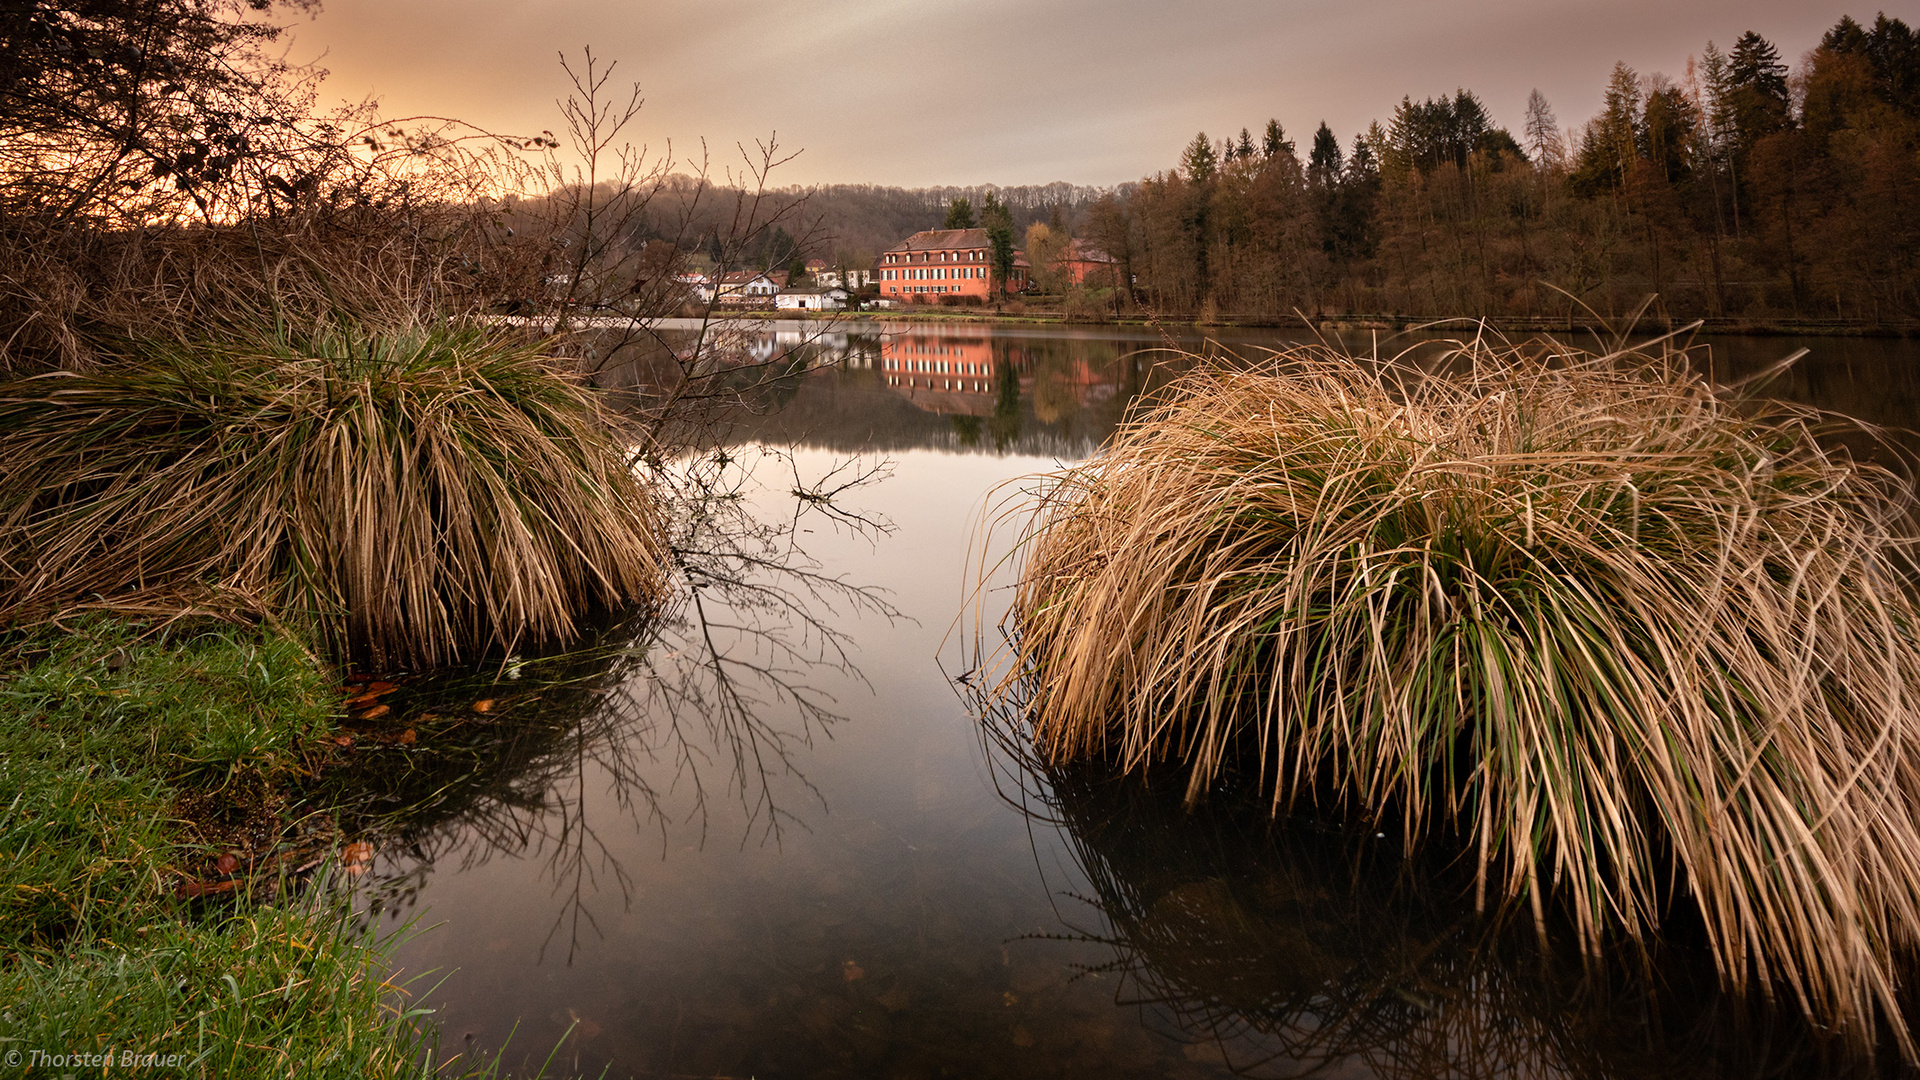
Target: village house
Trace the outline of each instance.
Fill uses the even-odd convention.
[[[862,288],[874,280],[874,271],[869,268],[842,267],[821,270],[813,275],[817,287],[842,287],[852,292]]]
[[[784,289],[775,298],[775,307],[782,310],[844,310],[849,294],[843,287],[805,289]]]
[[[1076,238],[1071,240],[1059,263],[1066,276],[1068,285],[1076,287],[1108,288],[1120,285],[1120,265],[1118,260],[1103,250],[1086,241]]]
[[[684,302],[693,301],[704,304],[712,301],[713,287],[709,275],[696,271],[687,271],[676,275],[674,279],[681,291],[680,299]]]
[[[743,270],[726,273],[716,281],[700,287],[702,302],[711,302],[716,299],[722,304],[769,304],[787,283],[788,275],[787,271],[759,271]]]
[[[984,228],[920,231],[880,256],[876,270],[882,296],[936,303],[940,297],[954,295],[987,300],[991,281],[991,249]],[[1026,287],[1029,265],[1024,255],[1016,254],[1013,272],[1006,286],[1008,291],[1020,292]]]

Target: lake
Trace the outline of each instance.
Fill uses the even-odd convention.
[[[1532,931],[1476,916],[1449,859],[1404,860],[1397,845],[1346,822],[1302,816],[1273,825],[1225,797],[1191,812],[1170,792],[1063,769],[1042,774],[986,734],[968,691],[977,630],[990,648],[1005,598],[1005,570],[975,590],[984,530],[1021,479],[1091,454],[1135,399],[1178,371],[1165,345],[1252,353],[1293,339],[1262,331],[1170,339],[1150,331],[848,325],[775,327],[740,337],[742,354],[792,370],[731,425],[726,451],[682,463],[678,474],[708,510],[676,533],[694,588],[660,626],[608,629],[592,657],[521,658],[411,689],[420,747],[393,745],[355,797],[383,839],[364,888],[389,928],[413,921],[396,957],[421,1004],[436,1009],[445,1051],[501,1047],[517,1075],[531,1075],[558,1043],[550,1073],[639,1077],[1819,1076],[1876,1071],[1823,1045],[1802,1022],[1721,997],[1685,925],[1649,960],[1590,969]],[[1757,338],[1708,341],[1715,377],[1740,379],[1803,347],[1812,350],[1768,392],[1889,426],[1917,426],[1920,350],[1902,340]]]

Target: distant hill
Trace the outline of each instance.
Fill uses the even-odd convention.
[[[862,184],[842,184],[772,189],[762,196],[759,219],[780,213],[779,227],[801,244],[802,254],[857,265],[868,261],[916,231],[941,227],[952,199],[965,196],[978,209],[990,191],[1011,209],[1017,238],[1032,221],[1048,221],[1056,214],[1071,227],[1094,200],[1112,190],[1060,183],[1006,187],[990,185],[907,188]],[[676,176],[665,182],[646,210],[644,232],[633,240],[674,239],[696,249],[711,235],[729,235],[742,193],[736,189],[711,187],[701,190],[693,177]]]

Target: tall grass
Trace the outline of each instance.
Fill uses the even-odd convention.
[[[1883,1022],[1913,1056],[1895,996],[1920,930],[1920,713],[1909,486],[1889,471],[1822,445],[1815,413],[1717,394],[1677,353],[1593,355],[1548,342],[1516,347],[1477,341],[1453,347],[1426,375],[1307,347],[1245,370],[1202,370],[1177,383],[1091,461],[1054,475],[1031,499],[1003,695],[1026,702],[1027,732],[1048,759],[1103,758],[1127,772],[1170,763],[1183,771],[1190,799],[1227,780],[1262,784],[1276,809],[1310,797],[1402,826],[1409,847],[1438,834],[1456,835],[1477,862],[1479,897],[1565,907],[1587,949],[1656,932],[1680,905],[1698,911],[1722,976],[1735,988],[1783,989],[1814,1017],[1869,1040]]]
[[[139,611],[245,606],[313,616],[332,650],[380,667],[441,664],[458,656],[532,640],[571,638],[589,610],[648,602],[662,579],[661,541],[652,494],[630,469],[627,448],[591,391],[544,356],[540,345],[479,326],[410,321],[380,332],[327,326],[300,337],[281,329],[231,332],[209,340],[141,346],[134,361],[88,374],[56,372],[0,384],[0,621],[30,621],[88,605]]]

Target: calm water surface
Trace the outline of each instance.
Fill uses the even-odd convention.
[[[689,548],[752,551],[757,568],[723,582],[725,560],[703,562],[706,585],[630,653],[561,670],[506,668],[493,686],[447,686],[414,705],[442,716],[485,698],[491,711],[428,743],[465,746],[467,755],[393,749],[379,799],[418,807],[387,828],[370,887],[392,919],[424,926],[397,954],[452,1049],[499,1047],[526,1074],[558,1043],[560,1070],[617,1077],[1504,1076],[1833,1075],[1867,1066],[1824,1056],[1800,1025],[1718,998],[1683,926],[1652,971],[1590,972],[1524,933],[1475,917],[1450,866],[1402,861],[1397,841],[1305,819],[1278,827],[1223,806],[1189,814],[1163,793],[1067,773],[1037,777],[990,744],[952,677],[967,670],[969,562],[997,487],[1092,452],[1136,395],[1166,378],[1155,334],[854,331],[800,350],[808,365],[739,426],[730,464],[707,464],[706,482],[737,489],[757,522],[688,529]],[[1900,426],[1920,418],[1915,348],[1895,341],[1713,341],[1715,374],[1737,378],[1805,345],[1814,352],[1774,386],[1777,394]],[[792,497],[884,463],[887,472],[834,498],[865,525]],[[1241,349],[1283,344],[1279,336],[1236,333],[1225,344]],[[1006,601],[992,589],[977,598],[989,627]],[[768,333],[746,347],[775,354],[796,342]]]

